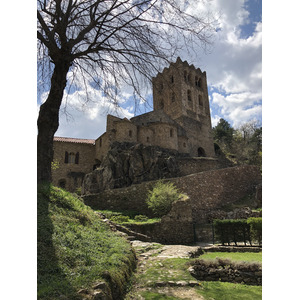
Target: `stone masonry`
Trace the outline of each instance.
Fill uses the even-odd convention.
[[[173,150],[191,157],[215,157],[213,141],[211,130],[211,124],[206,73],[179,58],[173,63],[152,79],[153,89],[153,111],[134,117],[129,120],[126,118],[122,119],[111,115],[107,116],[106,132],[94,140],[77,139],[54,137],[54,160],[59,160],[59,168],[53,171],[53,183],[72,191],[81,186],[83,176],[100,166],[114,142],[142,144],[146,146],[155,146],[166,149]],[[81,156],[77,164],[76,156]],[[69,159],[65,158],[68,154]]]

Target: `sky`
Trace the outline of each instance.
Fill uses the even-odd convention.
[[[205,53],[199,48],[199,56],[191,58],[185,53],[180,54],[181,58],[207,72],[208,88],[212,122],[213,127],[217,124],[220,118],[227,120],[233,127],[237,128],[247,121],[257,120],[260,124],[262,120],[262,6],[261,0],[212,0],[209,8],[219,14],[218,29],[213,38],[214,43],[209,53]],[[88,86],[92,101],[85,103],[84,99],[85,91],[77,91],[70,94],[65,93],[63,104],[60,113],[60,124],[55,136],[97,139],[106,129],[106,117],[107,113],[122,117],[130,118],[137,114],[143,113],[152,110],[151,106],[145,107],[141,104],[138,108],[133,103],[130,90],[124,90],[120,108],[115,112],[113,108],[99,92]],[[41,101],[45,100],[47,94],[41,96]],[[152,95],[148,94],[151,103]],[[37,112],[41,103],[38,102]]]

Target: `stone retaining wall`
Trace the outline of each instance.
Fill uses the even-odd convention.
[[[250,285],[262,285],[262,267],[260,263],[233,262],[227,259],[221,259],[217,258],[217,259],[213,261],[203,260],[195,260],[192,267],[189,268],[190,273],[198,280],[209,281],[218,281],[238,283],[244,283]]]

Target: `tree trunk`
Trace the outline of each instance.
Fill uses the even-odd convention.
[[[59,111],[63,96],[63,94],[67,81],[66,77],[70,66],[70,63],[66,61],[55,63],[55,67],[52,75],[51,82],[51,86],[49,94],[47,100],[40,107],[38,122],[37,156],[37,183],[46,182],[51,182],[52,178],[51,173],[51,163],[53,160],[53,141],[54,135],[58,128],[59,124]]]

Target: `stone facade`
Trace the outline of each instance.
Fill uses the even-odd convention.
[[[129,120],[127,118],[121,119],[111,115],[107,116],[106,132],[95,140],[66,139],[54,138],[54,159],[60,160],[60,167],[53,172],[53,184],[65,187],[71,191],[80,186],[82,179],[82,175],[90,172],[101,164],[113,143],[120,142],[138,143],[151,146],[157,146],[162,148],[174,150],[192,157],[215,157],[211,126],[211,121],[207,85],[206,73],[178,58],[176,62],[172,63],[154,78],[152,79],[153,87],[153,111],[134,117]],[[79,164],[72,164],[64,163],[64,156],[66,151],[82,157]]]
[[[95,151],[94,140],[68,138],[54,137],[54,156],[53,160],[55,165],[52,169],[52,182],[54,185],[62,187],[70,191],[74,191],[81,186],[85,174],[92,172],[95,161]]]

